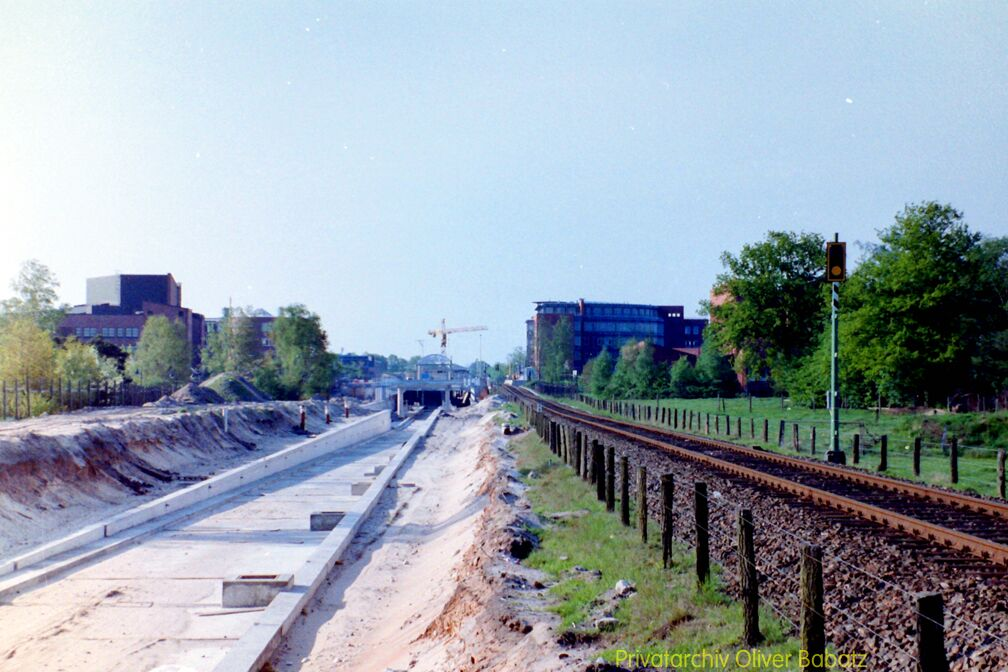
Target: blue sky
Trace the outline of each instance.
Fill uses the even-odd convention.
[[[719,254],[760,238],[770,228],[814,231],[867,242],[908,202],[935,198],[963,210],[971,227],[993,236],[1008,233],[1008,4],[971,2],[715,3],[515,3],[50,3],[0,1],[0,282],[10,279],[23,259],[39,258],[59,275],[63,300],[83,302],[85,277],[116,272],[172,272],[183,285],[183,302],[211,316],[230,300],[268,308],[301,301],[322,316],[333,350],[412,354],[437,347],[426,333],[444,317],[453,325],[484,324],[483,353],[492,362],[524,342],[524,323],[537,299],[578,299],[684,304],[692,316],[720,269]],[[480,339],[471,333],[449,344],[458,361],[475,359]]]

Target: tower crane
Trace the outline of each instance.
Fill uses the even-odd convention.
[[[435,338],[440,338],[441,355],[445,355],[447,346],[447,336],[451,333],[486,331],[488,327],[482,326],[446,327],[446,321],[443,317],[440,328],[436,328],[428,331],[431,336]]]

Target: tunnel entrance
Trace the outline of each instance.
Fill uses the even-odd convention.
[[[426,408],[436,408],[441,406],[443,397],[443,391],[439,390],[403,390],[403,402],[408,406],[419,403]],[[449,401],[453,407],[461,407],[470,405],[472,401],[472,395],[467,391],[452,391],[449,395]]]
[[[414,390],[407,390],[403,392],[404,399],[404,403],[408,406],[419,403],[426,408],[436,408],[442,405],[442,391]]]

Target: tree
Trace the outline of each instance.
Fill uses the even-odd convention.
[[[698,379],[695,370],[686,357],[681,357],[671,367],[669,376],[670,380],[669,388],[672,396],[680,398],[692,398],[702,395],[698,388]]]
[[[985,242],[962,221],[962,214],[949,205],[927,202],[906,206],[890,227],[879,232],[880,243],[870,248],[868,255],[841,290],[842,324],[841,362],[846,361],[854,375],[892,402],[909,404],[942,398],[958,390],[992,382],[980,368],[987,366],[989,355],[999,358],[1002,343],[997,333],[1008,328],[1008,314],[1005,307],[1008,288],[1003,282],[1007,244],[1003,239]],[[995,379],[1003,372],[993,367]]]
[[[596,357],[591,360],[591,371],[589,381],[589,388],[592,395],[600,398],[606,396],[613,374],[614,363],[608,349],[604,348]]]
[[[7,318],[0,326],[0,379],[7,381],[17,381],[22,385],[30,384],[35,385],[53,376],[55,365],[55,347],[49,334],[27,314]]]
[[[657,398],[667,393],[668,387],[666,383],[668,376],[667,369],[661,364],[655,361],[654,354],[654,347],[649,341],[636,345],[638,351],[633,366],[633,396],[637,398]]]
[[[621,346],[620,355],[613,369],[613,373],[607,388],[607,394],[612,398],[629,398],[634,395],[636,385],[635,384],[634,366],[638,352],[637,343],[632,340]]]
[[[208,334],[207,343],[203,350],[201,359],[205,368],[211,373],[231,372],[246,375],[252,372],[262,357],[262,349],[258,327],[248,314],[252,311],[240,309],[229,310],[229,315],[221,321],[219,330]]]
[[[166,316],[154,315],[147,319],[135,350],[131,356],[128,367],[131,372],[138,376],[142,384],[150,386],[184,383],[190,381],[192,356],[190,344],[185,335],[184,326],[179,322],[170,321]]]
[[[526,364],[526,353],[525,348],[517,347],[508,355],[507,362],[509,368],[512,375],[517,375],[524,372]]]
[[[302,304],[293,304],[280,309],[279,315],[274,323],[273,332],[280,386],[286,396],[306,398],[316,393],[329,393],[338,365],[335,355],[327,352],[328,340],[318,315],[311,312]]]
[[[0,303],[0,313],[6,316],[22,316],[30,318],[33,322],[48,333],[53,333],[65,313],[65,309],[57,306],[59,282],[49,268],[36,259],[32,259],[23,263],[18,275],[10,284],[16,295]]]
[[[57,373],[63,380],[72,384],[85,384],[100,381],[103,377],[103,368],[97,350],[91,345],[83,343],[72,337],[67,339],[56,355],[57,365]]]
[[[738,380],[736,374],[729,361],[718,349],[716,344],[705,341],[700,352],[695,369],[698,390],[702,396],[734,396],[738,390]]]
[[[540,346],[542,371],[540,375],[543,380],[549,382],[565,382],[570,380],[573,342],[573,331],[570,317],[563,316],[542,336]]]
[[[726,270],[717,277],[715,289],[717,299],[706,304],[711,318],[705,340],[713,341],[722,352],[734,353],[736,370],[743,372],[775,371],[792,360],[806,355],[815,345],[828,305],[823,293],[824,241],[819,234],[770,231],[762,242],[744,246],[737,257],[725,251],[720,259]]]

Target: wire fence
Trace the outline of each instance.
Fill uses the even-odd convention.
[[[844,551],[821,546],[822,534],[815,537],[763,517],[752,520],[754,537],[789,541],[768,554],[756,553],[756,565],[760,585],[774,584],[773,599],[759,593],[757,603],[765,606],[796,635],[816,618],[834,639],[862,642],[887,669],[948,669],[943,633],[954,632],[957,639],[950,649],[958,658],[969,646],[1008,659],[1008,633],[998,633],[956,613],[945,612],[941,595],[931,594],[939,600],[937,613],[927,605],[927,595],[911,591],[867,566],[861,566],[841,556]],[[705,487],[685,490],[687,499],[695,497],[694,507],[683,507],[668,499],[647,508],[668,519],[667,531],[673,538],[697,549],[699,568],[701,548],[707,549],[708,557],[718,563],[734,588],[741,584],[741,574],[735,582],[730,569],[734,563],[742,572],[742,558],[741,511],[750,507]],[[857,586],[857,594],[841,593],[834,600],[822,601],[822,575],[826,567],[842,570],[846,587]],[[804,573],[809,566],[805,553],[812,546],[818,554],[819,600],[824,606],[820,609],[814,599],[810,602]],[[866,622],[864,605],[888,605],[888,617],[900,621],[888,623]],[[559,446],[561,434],[566,442],[575,434],[558,432],[550,441],[557,455],[584,454],[583,446],[572,452],[569,445]],[[615,480],[617,476],[605,472],[612,467],[612,460],[591,466],[596,477]],[[531,425],[542,429],[543,425],[530,418]],[[526,414],[542,413],[526,406]],[[662,487],[659,499],[670,497]],[[941,576],[943,590],[951,589]],[[636,490],[631,481],[625,491]],[[656,493],[652,484],[649,499]],[[917,558],[911,561],[919,571]],[[957,594],[952,604],[962,599]],[[934,637],[939,639],[936,651]]]
[[[177,387],[172,385],[146,386],[124,381],[75,381],[55,378],[51,379],[30,379],[23,381],[0,381],[0,420],[17,420],[45,414],[65,413],[85,408],[124,406],[139,406],[156,400],[167,394],[171,394]]]
[[[939,434],[924,432],[916,435],[883,427],[874,427],[863,421],[840,422],[839,445],[851,465],[933,483],[956,486],[995,496],[1005,497],[1005,448],[967,444],[948,429]],[[650,401],[602,400],[579,394],[576,399],[595,408],[632,421],[787,453],[823,456],[832,448],[831,428],[828,421],[790,420],[741,412],[709,411],[675,406],[675,400]]]

